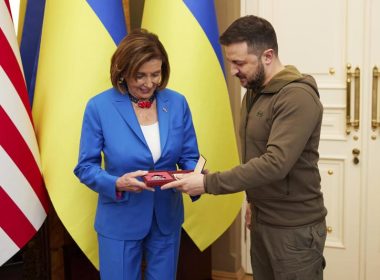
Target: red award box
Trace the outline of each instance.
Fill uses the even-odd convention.
[[[170,182],[180,179],[184,174],[192,172],[197,173],[201,173],[203,169],[206,162],[206,160],[201,154],[200,157],[194,170],[194,171],[190,170],[186,170],[166,171],[149,171],[143,178],[145,184],[150,187],[161,186]]]
[[[176,180],[180,178],[180,176],[186,173],[194,172],[191,170],[178,170],[176,171],[149,171],[147,175],[143,176],[144,183],[148,186],[150,187],[161,186],[168,183]]]

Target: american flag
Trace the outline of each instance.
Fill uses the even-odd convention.
[[[0,266],[16,253],[29,241],[42,225],[47,215],[49,201],[43,182],[40,165],[39,152],[33,127],[32,116],[21,61],[20,55],[8,0],[0,0]]]

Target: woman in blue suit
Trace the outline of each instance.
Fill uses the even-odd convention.
[[[95,223],[99,245],[100,272],[101,278],[110,280],[141,279],[141,265],[143,257],[145,262],[145,279],[169,280],[175,279],[179,249],[181,227],[184,217],[182,194],[172,190],[164,191],[159,188],[150,188],[142,182],[141,177],[149,170],[193,170],[199,157],[196,137],[189,108],[185,98],[181,94],[165,88],[169,80],[170,68],[167,53],[156,35],[142,29],[133,31],[122,40],[111,60],[111,80],[114,87],[90,99],[84,113],[80,146],[79,160],[74,172],[80,181],[99,194]]]

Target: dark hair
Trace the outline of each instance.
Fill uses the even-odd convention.
[[[162,89],[165,88],[168,82],[170,74],[170,67],[167,53],[161,42],[159,40],[158,36],[144,29],[136,29],[131,32],[121,41],[112,57],[110,71],[112,85],[124,94],[127,90],[125,82],[122,82],[125,77],[134,79],[138,71],[143,64],[153,59],[158,59],[162,60],[161,73],[161,80],[158,89]]]
[[[252,15],[248,15],[240,18],[234,21],[225,31],[220,37],[219,40],[222,45],[228,45],[236,43],[246,42],[248,46],[248,50],[253,53],[257,55],[261,55],[261,53],[267,49],[273,49],[276,56],[278,55],[278,47],[276,34],[274,29],[272,25],[266,20],[262,18]]]

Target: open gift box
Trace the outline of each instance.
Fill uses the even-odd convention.
[[[162,171],[153,170],[155,171],[149,171],[148,174],[144,175],[143,178],[145,184],[150,187],[161,186],[173,181],[181,179],[186,173],[190,173],[192,172],[197,173],[201,173],[203,170],[204,166],[206,162],[206,159],[201,155],[194,170],[195,171],[189,170],[184,170]]]

